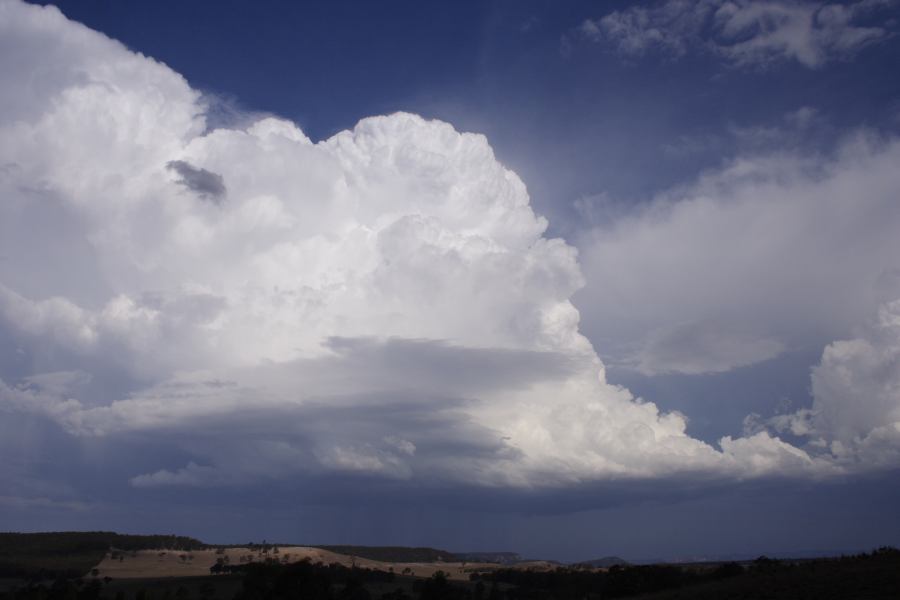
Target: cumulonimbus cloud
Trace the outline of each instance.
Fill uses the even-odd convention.
[[[55,8],[0,2],[0,39],[17,53],[0,52],[0,228],[0,254],[17,257],[0,270],[0,330],[26,359],[2,374],[0,401],[5,409],[41,413],[77,436],[117,436],[140,432],[170,438],[195,458],[181,468],[134,474],[133,485],[240,485],[252,480],[329,472],[364,473],[400,480],[463,482],[476,485],[541,487],[617,478],[648,478],[689,472],[733,478],[786,473],[820,475],[841,470],[829,456],[811,454],[763,432],[711,446],[687,435],[684,415],[664,412],[604,379],[602,364],[579,329],[579,314],[569,299],[585,283],[572,246],[544,236],[548,223],[532,211],[523,181],[497,161],[484,136],[457,132],[451,125],[402,113],[363,119],[356,127],[315,144],[291,121],[264,117],[243,128],[206,128],[204,99],[175,72],[63,17]],[[122,395],[103,401],[101,391],[114,385]],[[227,190],[227,201],[209,203],[209,194]]]

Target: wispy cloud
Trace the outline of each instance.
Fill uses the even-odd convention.
[[[809,68],[817,68],[830,61],[849,58],[866,46],[885,40],[893,31],[877,18],[894,2],[865,0],[845,4],[818,2],[797,2],[785,0],[705,0],[698,2],[686,0],[667,0],[644,6],[635,6],[582,22],[568,37],[591,42],[609,44],[625,57],[635,58],[654,53],[674,61],[693,51],[710,53],[737,67],[759,67],[785,61],[795,61]]]

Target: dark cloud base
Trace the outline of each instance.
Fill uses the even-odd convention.
[[[180,177],[179,183],[197,194],[202,198],[217,204],[222,202],[226,193],[226,189],[222,175],[194,166],[184,160],[175,160],[167,163],[165,167],[176,172]]]

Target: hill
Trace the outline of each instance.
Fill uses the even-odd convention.
[[[504,565],[510,565],[523,561],[522,556],[517,553],[509,552],[469,552],[467,553],[458,553],[454,554],[455,560],[468,562],[487,563],[494,563]]]
[[[109,550],[133,551],[149,549],[167,549],[188,550],[207,547],[201,541],[189,537],[170,535],[127,535],[101,531],[89,532],[0,533],[0,577],[26,578],[38,575],[49,577],[61,576],[76,577],[84,575],[100,562]]]
[[[331,545],[312,546],[339,554],[358,557],[382,562],[411,563],[454,562],[460,560],[452,553],[439,549],[424,547],[378,546]]]

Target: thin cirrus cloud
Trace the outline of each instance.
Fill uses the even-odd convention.
[[[634,6],[593,19],[587,19],[564,39],[568,47],[577,39],[612,45],[623,56],[636,57],[656,52],[677,60],[692,51],[706,51],[735,66],[758,67],[778,62],[795,61],[806,67],[818,68],[830,61],[850,57],[866,46],[885,40],[892,31],[877,19],[893,1],[862,0],[846,4],[819,2],[795,2],[776,0],[706,0],[699,2],[684,0],[666,0],[645,6]]]
[[[0,270],[0,331],[23,359],[4,364],[0,388],[2,410],[41,415],[75,438],[164,440],[186,458],[178,467],[144,454],[141,469],[128,475],[133,487],[240,486],[259,481],[362,475],[423,486],[455,484],[510,489],[566,487],[615,480],[650,480],[682,474],[725,480],[777,475],[820,477],[853,469],[823,446],[796,447],[765,431],[711,445],[687,435],[685,415],[664,412],[605,380],[603,365],[582,333],[571,297],[586,283],[573,246],[544,236],[548,223],[533,212],[522,180],[498,162],[484,136],[457,132],[448,124],[402,113],[363,119],[356,127],[315,143],[290,121],[263,117],[242,128],[207,128],[205,99],[176,72],[62,16],[55,8],[0,2],[0,37],[20,49],[16,56],[0,52],[0,89],[6,90],[0,120],[1,224],[7,230],[43,231],[50,223],[60,236],[0,236],[0,254],[21,257]],[[108,400],[89,392],[112,386],[122,393]],[[227,186],[227,202],[209,202],[209,195]]]

